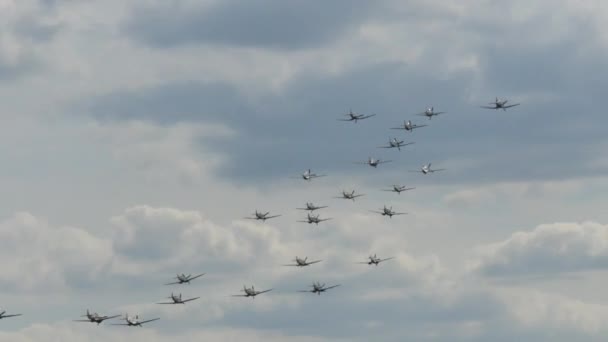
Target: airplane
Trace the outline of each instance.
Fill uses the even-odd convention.
[[[378,266],[378,264],[384,261],[394,259],[394,257],[384,258],[386,259],[381,259],[376,256],[376,254],[372,255],[369,256],[369,261],[361,262],[357,262],[360,264],[366,264],[370,265],[375,264],[373,265]]]
[[[256,210],[254,214],[254,217],[246,217],[246,219],[261,220],[264,222],[265,222],[265,220],[281,216],[282,215],[267,216],[271,213],[269,212],[263,213]]]
[[[355,199],[355,198],[360,197],[366,195],[364,194],[356,194],[355,196],[355,190],[353,190],[350,193],[343,190],[342,192],[342,196],[340,197],[333,197],[336,198],[345,199],[349,199],[353,201],[354,203]]]
[[[372,117],[376,115],[377,114],[366,115],[360,114],[356,114],[352,112],[352,108],[349,113],[348,113],[344,115],[348,117],[348,119],[337,119],[340,121],[353,121],[356,123],[360,120],[366,119]]]
[[[191,281],[205,275],[205,273],[200,274],[195,276],[191,276],[191,274],[186,275],[183,273],[181,274],[177,274],[176,276],[177,282],[175,282],[164,284],[167,285],[179,284],[183,284],[185,283],[190,284],[190,280]]]
[[[114,323],[110,325],[134,326],[141,327],[146,323],[158,320],[161,318],[156,318],[143,321],[139,321],[139,318],[137,314],[134,318],[128,315],[129,314],[125,314],[124,321],[125,319],[126,323]]]
[[[295,209],[301,210],[305,210],[313,212],[314,211],[320,209],[326,208],[329,206],[316,206],[311,202],[307,202],[305,208],[297,208]]]
[[[397,148],[400,152],[400,148],[403,146],[414,144],[414,142],[404,143],[404,141],[400,141],[395,138],[391,138],[393,139],[389,139],[388,146],[381,146],[377,148]],[[371,161],[370,164],[371,166]]]
[[[298,179],[302,178],[303,180],[310,181],[313,179],[327,176],[324,174],[318,175],[312,172],[311,169],[309,169],[305,171],[299,176],[297,177],[291,177],[294,178],[298,178]]]
[[[331,220],[331,218],[328,218],[320,219],[318,214],[315,216],[310,213],[308,213],[307,218],[306,220],[301,220],[296,222],[300,222],[312,224],[313,223],[317,225],[321,222],[329,220]]]
[[[392,208],[393,207],[388,208],[385,206],[380,210],[382,211],[373,211],[369,210],[372,212],[381,214],[383,216],[389,216],[389,218],[392,218],[392,216],[397,215],[405,215],[408,213],[398,213],[393,211]]]
[[[13,314],[7,315],[5,310],[0,309],[0,319],[13,317],[22,316],[22,314]]]
[[[244,285],[242,290],[240,290],[246,294],[238,295],[231,295],[234,297],[250,297],[255,298],[257,295],[271,291],[273,289],[270,289],[262,291],[256,291],[253,285],[252,284],[251,288],[248,288]]]
[[[324,283],[322,284],[318,282],[313,282],[312,286],[311,284],[312,289],[310,290],[300,290],[297,292],[307,292],[316,293],[319,295],[323,292],[324,292],[330,289],[340,286],[340,284],[327,287],[326,287]]]
[[[359,164],[368,165],[375,168],[380,164],[391,162],[391,160],[382,160],[369,157],[367,161],[365,162],[354,162],[355,164]]]
[[[429,163],[427,164],[422,166],[421,169],[422,170],[411,170],[408,172],[419,172],[425,174],[433,173],[434,172],[446,170],[447,169],[431,169],[431,163]]]
[[[170,297],[167,297],[172,300],[172,302],[168,302],[156,303],[159,304],[184,304],[187,302],[195,300],[201,297],[196,297],[188,299],[182,299],[182,297],[181,293],[178,295],[174,295],[172,292]]]
[[[295,264],[287,264],[282,266],[290,266],[303,267],[311,265],[323,261],[321,260],[317,260],[308,262],[306,257],[303,259],[300,258],[296,256],[294,260]]]
[[[394,185],[393,184],[392,189],[382,189],[382,191],[384,191],[395,192],[399,194],[402,192],[415,189],[415,187],[407,188],[406,186],[402,185]]]
[[[418,128],[427,126],[429,126],[425,124],[421,125],[414,124],[409,120],[406,121],[405,120],[403,125],[404,126],[391,128],[392,129],[396,129],[405,130],[411,132],[415,129]]]
[[[508,100],[504,99],[500,101],[498,97],[496,97],[494,102],[488,103],[494,106],[479,106],[482,108],[493,109],[497,110],[498,109],[503,109],[503,111],[506,111],[506,109],[520,105],[519,103],[515,104],[507,105]]]
[[[445,112],[435,112],[433,107],[429,107],[431,108],[427,108],[424,112],[416,114],[417,115],[425,116],[428,117],[429,121],[434,116],[436,116],[440,114],[447,113]]]
[[[86,315],[82,315],[81,317],[87,317],[87,319],[85,320],[75,320],[73,321],[80,322],[86,322],[97,323],[97,325],[101,324],[103,321],[121,316],[122,315],[108,316],[102,316],[97,313],[90,313],[88,309],[87,310]]]

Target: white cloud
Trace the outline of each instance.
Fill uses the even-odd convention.
[[[507,240],[479,247],[479,257],[474,268],[481,273],[498,276],[524,274],[572,272],[608,268],[608,226],[593,222],[585,222],[581,223],[558,223],[541,225],[528,232],[515,232]]]

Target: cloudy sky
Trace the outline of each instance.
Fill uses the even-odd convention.
[[[1,320],[0,341],[247,341],[605,341],[608,337],[608,296],[605,291],[608,263],[608,170],[606,120],[601,101],[608,86],[606,26],[608,7],[605,1],[543,0],[539,1],[443,0],[324,1],[148,0],[0,0],[0,166],[0,261],[0,306],[23,317]],[[105,314],[139,314],[141,318],[162,318],[142,329],[74,323],[88,309]],[[295,222],[305,216],[296,209],[308,201],[330,206],[321,213],[334,219],[317,227]],[[173,291],[202,298],[180,307],[154,305]],[[343,285],[320,297],[296,292],[314,281]],[[244,284],[276,289],[254,300],[232,297]],[[522,105],[505,112],[480,109],[498,95]],[[178,273],[208,273],[188,286],[162,286]],[[324,260],[303,270],[282,267],[297,255]],[[242,219],[258,209],[283,215],[264,224]],[[399,151],[376,149],[393,136],[416,143]],[[356,124],[336,121],[349,110],[378,116]],[[374,253],[396,259],[373,268],[355,263]],[[369,212],[386,204],[409,215],[388,219]],[[430,125],[411,133],[389,130],[409,119]],[[371,156],[395,160],[376,169],[352,164]],[[367,194],[353,203],[332,198],[345,188]],[[329,176],[309,183],[292,178],[309,168]],[[447,171],[427,176],[408,172],[428,162]],[[414,115],[428,106],[448,113],[430,121]],[[400,195],[379,190],[398,182],[417,189]]]

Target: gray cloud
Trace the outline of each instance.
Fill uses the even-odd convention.
[[[529,232],[517,232],[504,241],[482,247],[481,252],[482,254],[477,262],[476,271],[489,276],[499,276],[550,274],[604,269],[608,267],[608,250],[607,245],[608,227],[596,223],[588,222],[580,224],[573,224],[559,223],[540,226]]]
[[[358,25],[360,21],[373,13],[377,4],[364,1],[348,1],[344,0],[328,2],[312,1],[292,1],[268,0],[249,2],[229,0],[203,5],[188,5],[176,2],[153,6],[135,6],[125,26],[125,31],[135,39],[149,45],[162,48],[197,43],[223,44],[244,47],[256,47],[282,49],[295,49],[313,47],[326,44],[345,34]]]

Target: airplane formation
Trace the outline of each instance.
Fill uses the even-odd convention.
[[[98,314],[87,309],[83,319],[74,320],[74,322],[81,322],[94,323],[98,326],[105,321],[117,318],[122,316],[124,323],[114,323],[110,325],[134,327],[141,327],[145,324],[160,320],[160,317],[140,321],[139,315],[132,316],[127,313],[123,316],[119,314],[110,316]],[[304,207],[295,208],[299,210],[304,210],[308,212],[305,219],[296,221],[316,225],[333,218],[320,218],[318,214],[314,215],[314,211],[330,207],[326,205],[317,206],[312,202],[306,202]],[[205,275],[205,273],[193,274],[178,273],[172,282],[163,285],[180,285],[189,284],[193,281]],[[341,286],[341,284],[326,286],[326,284],[314,281],[309,289],[296,291],[316,294],[319,295],[329,290]],[[262,290],[256,290],[254,286],[248,287],[243,284],[242,294],[233,294],[232,297],[249,297],[253,299],[259,295],[273,291],[273,288]],[[520,104],[507,104],[509,100],[496,98],[494,102],[489,102],[490,106],[480,106],[481,108],[505,111]],[[165,305],[183,305],[201,297],[194,297],[183,299],[181,293],[176,294],[172,293],[168,298],[170,301],[155,303]],[[308,261],[308,257],[301,258],[296,256],[291,264],[281,265],[299,268],[308,267],[323,261],[317,260]],[[273,215],[268,212],[255,210],[252,216],[243,218],[263,222],[267,220],[283,216],[279,214]],[[408,213],[394,211],[391,206],[384,205],[382,209],[369,211],[390,218]],[[404,130],[411,133],[416,129],[429,126],[425,124],[415,124],[406,119],[401,126],[389,128],[395,130]],[[394,138],[390,138],[387,145],[378,148],[396,149],[401,151],[401,147],[414,144],[414,142],[407,142]],[[337,119],[341,121],[357,122],[376,116],[376,114],[367,115],[357,114],[350,110],[345,119]],[[341,195],[333,198],[355,201],[355,199],[366,195],[353,190],[342,190]],[[445,168],[433,169],[429,161],[419,169],[407,171],[426,175],[445,170]],[[357,262],[357,264],[377,265],[396,257],[380,258],[374,254],[369,256],[367,261]],[[353,163],[377,168],[378,165],[391,162],[391,160],[385,160],[369,157],[366,161]],[[309,182],[314,179],[328,176],[324,174],[317,174],[308,169],[296,178]],[[399,194],[416,188],[394,184],[388,189],[380,189],[386,192],[393,192]],[[433,116],[437,116],[448,112],[436,112],[432,106],[423,111],[414,115],[424,116],[431,120]],[[22,316],[22,314],[7,314],[5,310],[0,309],[0,319]]]

